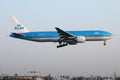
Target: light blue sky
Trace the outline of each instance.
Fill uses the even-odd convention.
[[[18,73],[26,73],[31,70],[35,70],[39,71],[44,74],[50,73],[55,74],[60,74],[81,75],[88,75],[93,74],[108,75],[112,75],[113,72],[118,72],[116,73],[120,74],[120,49],[119,51],[120,46],[119,42],[120,38],[120,5],[120,0],[0,0],[0,55],[0,74],[6,73],[8,74],[13,73],[11,74]],[[109,31],[115,36],[112,40],[108,41],[106,46],[103,46],[103,42],[87,42],[83,44],[79,44],[75,46],[70,46],[58,49],[56,47],[57,43],[40,43],[27,41],[16,39],[10,38],[9,35],[13,30],[13,28],[10,22],[9,17],[10,16],[14,16],[30,30],[32,31],[51,30],[55,30],[54,27],[57,27],[56,26],[65,30],[78,30],[93,29],[97,29]]]

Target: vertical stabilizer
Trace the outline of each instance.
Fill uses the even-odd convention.
[[[10,21],[11,19],[12,24],[14,27],[15,33],[18,33],[29,32],[28,29],[23,26],[14,16],[10,16]]]

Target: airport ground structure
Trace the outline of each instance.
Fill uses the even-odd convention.
[[[22,76],[16,75],[18,76],[0,76],[0,80],[58,80],[54,78],[55,77],[47,76],[42,77],[44,76]]]
[[[0,78],[0,80],[120,80],[120,76],[117,77],[113,76],[115,77],[111,77],[103,76],[105,77],[101,76],[93,76],[91,75],[90,77],[80,76],[72,76],[72,77],[67,75],[63,75],[55,77],[51,76],[52,75],[44,76],[22,76],[18,75],[8,76],[3,75],[5,76],[1,75]]]

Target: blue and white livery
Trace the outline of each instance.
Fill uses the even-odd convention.
[[[57,48],[69,45],[76,45],[78,43],[83,43],[87,41],[104,41],[104,45],[106,45],[106,40],[108,40],[112,38],[112,36],[111,38],[112,34],[110,32],[98,30],[92,30],[76,31],[65,31],[59,28],[55,27],[56,31],[43,31],[35,32],[31,32],[25,27],[13,16],[11,16],[10,19],[14,27],[15,31],[10,34],[10,37],[18,38],[21,39],[33,41],[40,42],[57,42],[60,44],[57,47]]]

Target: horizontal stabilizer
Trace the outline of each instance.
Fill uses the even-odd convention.
[[[19,37],[24,36],[24,35],[17,33],[13,33],[11,34],[17,37]]]

